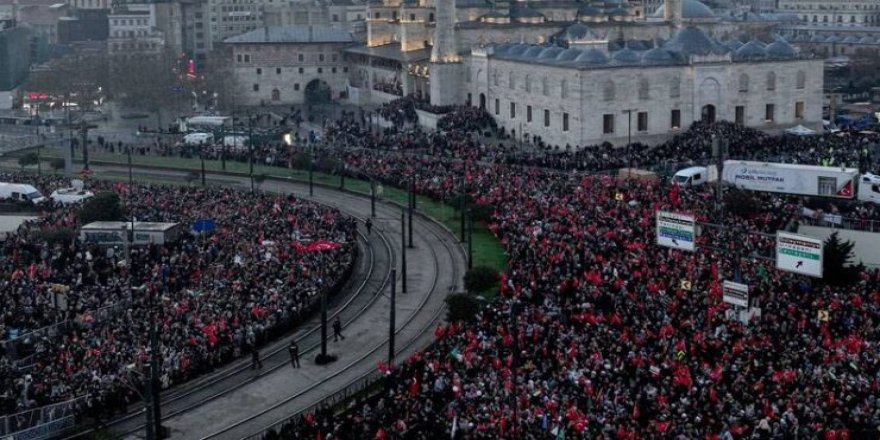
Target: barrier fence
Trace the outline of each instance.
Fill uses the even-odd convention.
[[[76,423],[76,415],[86,404],[86,395],[66,401],[29,410],[6,416],[0,417],[0,438],[10,438],[16,440],[39,440],[51,438],[66,430],[74,427]]]

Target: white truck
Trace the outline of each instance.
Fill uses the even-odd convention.
[[[93,192],[84,189],[84,184],[82,180],[74,179],[71,183],[71,187],[67,188],[60,188],[54,191],[49,197],[52,201],[66,205],[80,203],[94,196]]]
[[[705,183],[714,182],[718,180],[718,176],[717,167],[713,165],[711,166],[694,166],[682,169],[675,173],[672,180],[681,187],[692,187],[701,185]]]
[[[9,199],[19,201],[28,202],[37,205],[47,200],[35,187],[29,184],[9,183],[2,182],[0,185],[0,199]]]
[[[869,174],[860,177],[858,169],[791,164],[728,160],[724,162],[722,181],[737,188],[754,191],[772,192],[808,196],[859,200],[880,203],[880,176]]]

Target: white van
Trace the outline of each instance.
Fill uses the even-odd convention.
[[[717,172],[717,167],[713,166],[710,167],[696,166],[691,167],[680,170],[673,175],[673,181],[682,187],[698,186],[708,182],[712,182],[717,181],[718,177]]]
[[[214,139],[214,135],[210,133],[192,133],[185,135],[183,141],[185,145],[190,146],[208,145],[213,143]]]
[[[858,186],[858,200],[880,204],[880,175],[877,175],[868,173],[861,176]]]
[[[94,193],[80,188],[63,188],[56,190],[50,195],[50,199],[55,202],[60,203],[65,205],[79,203],[84,201],[94,196]]]
[[[19,201],[29,202],[36,205],[42,203],[47,200],[34,186],[28,184],[8,183],[0,183],[0,199],[9,199]]]

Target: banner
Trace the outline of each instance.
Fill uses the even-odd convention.
[[[310,243],[304,247],[304,250],[308,252],[322,252],[338,249],[342,246],[338,243],[326,240],[319,240]]]
[[[782,270],[815,277],[822,278],[823,274],[823,242],[820,240],[800,235],[778,231],[776,243],[776,260],[778,269]]]
[[[658,211],[656,215],[657,245],[690,251],[695,251],[695,219],[693,216],[662,211]]]
[[[749,286],[744,284],[726,280],[723,283],[723,302],[744,308],[748,307],[749,299]]]

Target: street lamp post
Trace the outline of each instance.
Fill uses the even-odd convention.
[[[632,112],[637,111],[637,109],[626,109],[621,112],[628,114],[628,137],[626,149],[626,158],[627,168],[629,168],[631,159],[630,154],[631,141],[632,127]]]
[[[388,363],[389,369],[393,365],[395,354],[395,341],[396,319],[396,269],[391,269],[391,285],[389,319],[389,332]]]
[[[407,288],[406,282],[407,278],[407,260],[406,255],[407,251],[406,240],[406,210],[404,209],[401,213],[401,265],[402,287],[401,292],[406,294]]]

